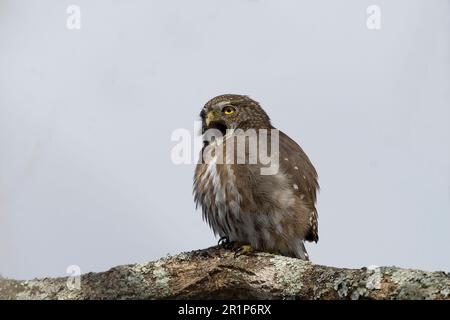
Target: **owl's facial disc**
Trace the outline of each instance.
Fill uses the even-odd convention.
[[[210,105],[206,105],[202,110],[200,114],[203,122],[203,134],[208,135],[208,130],[215,131],[217,136],[220,131],[222,138],[236,128],[238,123],[239,107],[236,102],[226,100]],[[213,135],[215,133],[209,132]]]

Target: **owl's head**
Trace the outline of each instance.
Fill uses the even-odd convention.
[[[247,96],[232,94],[226,94],[215,97],[207,102],[203,108],[200,114],[202,121],[202,133],[209,129],[218,129],[224,136],[227,129],[241,129],[245,130],[250,129],[269,129],[272,127],[268,116],[258,103]]]

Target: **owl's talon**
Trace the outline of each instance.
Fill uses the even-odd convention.
[[[230,244],[230,240],[228,236],[222,236],[218,241],[218,245],[224,247],[225,247]]]
[[[220,238],[218,242],[218,245],[225,249],[229,250],[233,250],[235,251],[241,247],[242,245],[242,243],[235,241],[231,241],[228,236],[224,236]]]
[[[234,256],[237,257],[243,255],[247,255],[253,252],[254,250],[251,245],[241,245],[240,247],[235,250],[235,252]]]

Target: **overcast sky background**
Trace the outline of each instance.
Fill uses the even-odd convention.
[[[450,271],[450,2],[446,0],[328,1],[214,1],[208,0],[174,1],[0,0],[0,275],[23,278],[66,275],[67,265],[79,265],[83,272],[105,270],[116,265],[148,261],[165,255],[214,245],[217,241],[194,207],[191,193],[194,165],[175,166],[171,161],[171,133],[179,127],[191,130],[205,101],[221,93],[247,94],[260,102],[277,126],[302,145],[318,170],[321,188],[318,200],[320,242],[306,246],[314,263],[347,267],[386,265]],[[72,3],[81,6],[81,30],[66,29],[66,7]],[[366,8],[373,3],[381,7],[381,30],[368,30]]]

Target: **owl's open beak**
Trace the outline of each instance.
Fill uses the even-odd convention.
[[[214,129],[218,130],[222,133],[223,137],[226,133],[227,127],[226,123],[222,120],[217,119],[216,114],[216,112],[214,110],[209,112],[208,113],[205,119],[206,129]]]

